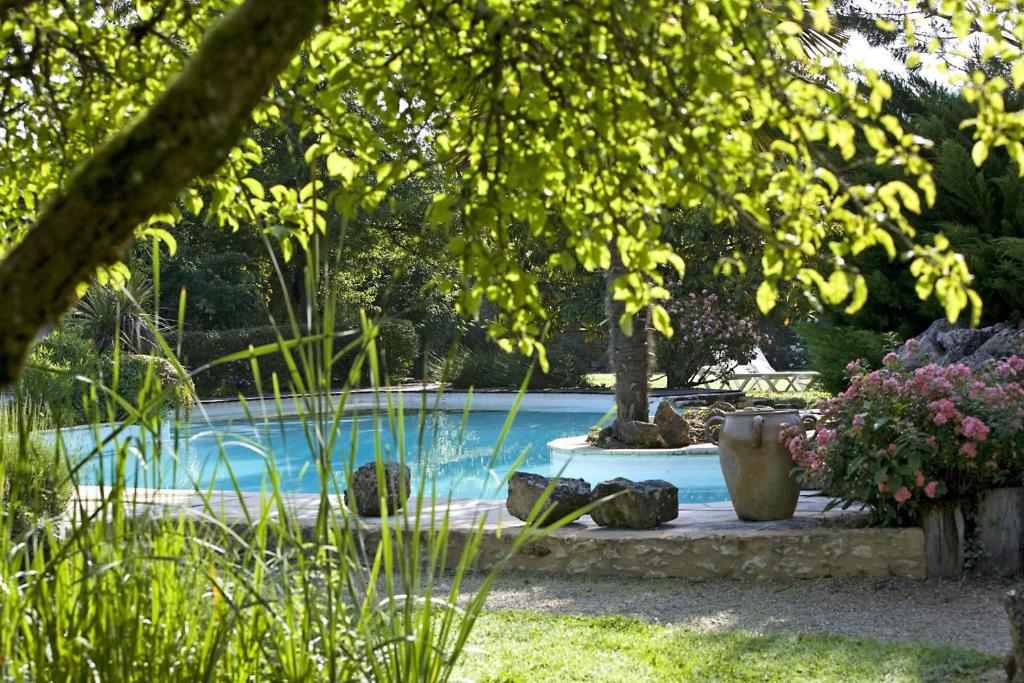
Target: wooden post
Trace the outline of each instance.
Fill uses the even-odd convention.
[[[994,489],[984,493],[980,499],[978,513],[978,534],[984,553],[979,569],[987,573],[1006,575],[1020,573],[1024,568],[1024,487],[1008,487]]]
[[[1011,645],[1011,650],[1004,663],[1008,683],[1024,683],[1024,596],[1019,595],[1016,591],[1011,591],[1005,597],[1004,604],[1010,625]]]
[[[930,578],[942,577],[947,578],[961,576],[964,557],[964,519],[958,503],[933,506],[925,512],[922,524],[925,538],[926,575]]]

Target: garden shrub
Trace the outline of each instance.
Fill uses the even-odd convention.
[[[976,371],[963,364],[944,366],[930,364],[912,371],[901,368],[894,352],[885,356],[883,369],[867,372],[855,361],[848,366],[852,375],[848,389],[822,405],[822,420],[813,438],[800,433],[786,435],[789,449],[801,468],[829,493],[849,503],[864,503],[871,507],[876,522],[887,524],[912,524],[918,522],[924,505],[944,500],[970,499],[989,487],[1019,484],[1024,470],[1024,359],[1016,355]],[[911,339],[907,348],[912,350],[916,342]]]
[[[23,438],[18,431],[18,421],[11,409],[6,409],[0,417],[0,500],[4,514],[11,517],[7,520],[9,528],[0,523],[0,528],[7,528],[16,533],[26,528],[61,514],[67,506],[72,490],[69,470],[65,454],[59,453],[55,447],[45,445],[38,434],[26,433]],[[26,410],[20,406],[13,410]]]
[[[416,362],[419,356],[420,346],[420,337],[413,322],[403,319],[387,319],[382,323],[378,341],[384,377],[393,380],[407,379],[413,376]]]
[[[183,332],[181,356],[183,364],[192,372],[225,356],[254,347],[277,343],[279,334],[285,341],[294,338],[293,330],[286,326],[276,327],[267,325],[230,330]],[[419,338],[412,323],[399,319],[389,319],[382,322],[377,344],[382,364],[381,374],[393,381],[411,377],[419,351]],[[257,394],[258,388],[248,358],[205,369],[192,377],[199,397],[218,397]],[[276,351],[257,357],[262,385],[269,388],[272,374],[276,373],[283,387],[291,387],[290,372],[283,353]],[[332,368],[332,382],[337,385],[344,383],[356,354],[355,349],[338,360]],[[352,337],[344,337],[335,342],[335,354],[351,341]]]
[[[25,368],[19,379],[19,391],[28,403],[45,408],[54,426],[66,426],[86,422],[88,418],[85,412],[83,395],[89,388],[75,376],[100,378],[103,365],[93,343],[80,335],[75,327],[61,327],[43,339],[33,348]]]
[[[519,388],[534,360],[516,352],[508,353],[501,350],[496,344],[488,343],[479,347],[458,349],[454,359],[449,385],[459,388],[477,387],[482,388]],[[606,352],[606,344],[588,342],[581,334],[564,334],[553,337],[546,345],[550,372],[544,373],[538,368],[534,370],[529,389],[574,388],[585,386],[585,375],[591,371],[595,356],[603,356]]]
[[[668,386],[672,388],[696,386],[727,377],[738,365],[750,361],[762,338],[752,318],[715,293],[705,289],[699,292],[688,291],[679,280],[667,283],[672,297],[664,306],[670,315],[674,334],[670,339],[659,335],[657,339],[658,368],[666,374]]]
[[[847,366],[851,361],[860,360],[863,367],[878,368],[886,351],[899,343],[892,335],[876,332],[870,330],[810,323],[800,323],[795,326],[797,332],[806,345],[810,369],[818,372],[820,376],[818,382],[824,390],[834,394],[846,389],[848,379]]]
[[[137,399],[146,384],[147,376],[152,368],[151,382],[156,379],[157,384],[149,384],[146,395],[151,396],[165,387],[172,387],[169,399],[162,404],[171,408],[190,409],[194,402],[194,386],[188,377],[182,378],[172,363],[164,357],[136,354],[120,355],[120,364],[117,391],[119,395],[130,403],[138,404]],[[109,386],[112,382],[113,366],[113,359],[107,358],[105,362],[105,380]]]

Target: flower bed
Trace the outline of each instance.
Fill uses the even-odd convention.
[[[1024,467],[1024,359],[1015,355],[975,371],[963,364],[944,366],[931,364],[912,371],[901,367],[895,353],[887,355],[882,369],[865,373],[856,361],[848,366],[852,378],[848,389],[821,405],[822,420],[813,437],[798,432],[786,434],[788,448],[806,476],[810,476],[821,488],[848,504],[856,502],[870,506],[876,523],[892,525],[918,524],[927,504],[975,498],[982,491],[1000,486],[1019,485]]]
[[[682,281],[668,281],[667,288],[673,297],[664,305],[671,317],[674,333],[671,338],[658,337],[658,363],[666,374],[668,387],[698,386],[728,377],[738,364],[747,362],[754,357],[756,347],[764,341],[751,316],[736,308],[735,302],[723,300],[717,293],[705,289],[699,292],[688,291]]]

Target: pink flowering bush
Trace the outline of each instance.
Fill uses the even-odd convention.
[[[848,389],[821,405],[822,420],[813,436],[801,432],[784,435],[789,449],[803,472],[819,486],[847,503],[866,503],[874,512],[877,522],[888,524],[909,524],[919,521],[922,506],[939,501],[974,497],[985,488],[1019,484],[1024,470],[1024,359],[1016,355],[976,372],[962,363],[948,366],[928,365],[912,371],[902,369],[895,354],[887,355],[882,369],[865,373],[856,362],[850,364],[851,381]]]
[[[674,334],[669,340],[660,336],[657,356],[659,367],[667,374],[668,387],[689,387],[721,379],[731,373],[737,364],[748,362],[753,357],[755,349],[762,341],[762,336],[755,327],[754,320],[717,294],[706,289],[696,292],[685,289],[681,281],[671,281],[666,284],[673,297],[664,305],[671,317]]]

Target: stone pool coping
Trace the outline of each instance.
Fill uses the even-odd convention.
[[[507,561],[507,568],[544,574],[644,578],[734,578],[773,579],[901,576],[925,579],[924,535],[920,528],[872,528],[861,526],[863,512],[825,508],[830,499],[815,492],[803,492],[793,519],[769,522],[741,522],[735,517],[730,502],[679,505],[679,518],[652,530],[609,529],[597,527],[588,516],[531,543]],[[457,549],[472,534],[481,514],[485,520],[485,532],[476,566],[482,569],[504,560],[522,523],[506,513],[503,500],[453,499],[450,505],[451,544]],[[214,492],[209,510],[200,495],[190,491],[134,489],[125,493],[125,504],[139,514],[186,512],[200,518],[211,512],[231,526],[247,525],[244,509],[258,510],[261,493]],[[320,502],[317,494],[285,494],[284,501],[304,531],[312,531]],[[87,511],[103,497],[98,486],[78,488],[78,501]],[[365,536],[372,545],[379,535],[380,518],[362,518]],[[443,513],[443,503],[433,508],[424,505],[424,519]]]
[[[414,383],[351,390],[346,401],[346,411],[360,410],[385,409],[389,403],[396,404],[401,401],[406,412],[420,409],[463,410],[468,403],[473,411],[509,411],[516,401],[519,391],[506,389],[479,388],[472,391],[443,387],[437,383]],[[614,409],[614,392],[608,388],[549,389],[531,390],[524,393],[519,407],[520,411],[609,413]],[[259,397],[247,397],[244,402],[233,398],[202,399],[192,415],[212,420],[245,418],[250,410],[258,419],[299,415],[301,396],[284,395],[279,406],[272,400],[263,400]],[[648,392],[652,403],[661,398],[692,398],[718,396],[735,400],[736,395],[742,396],[742,391],[722,390],[653,389]],[[333,402],[343,395],[341,391],[332,391],[330,395]]]
[[[698,455],[717,455],[719,451],[717,445],[710,443],[695,444],[679,448],[650,448],[646,449],[628,448],[600,448],[586,442],[586,434],[556,439],[546,443],[552,454],[556,454],[564,456],[613,456],[617,457],[634,456],[675,456]]]

